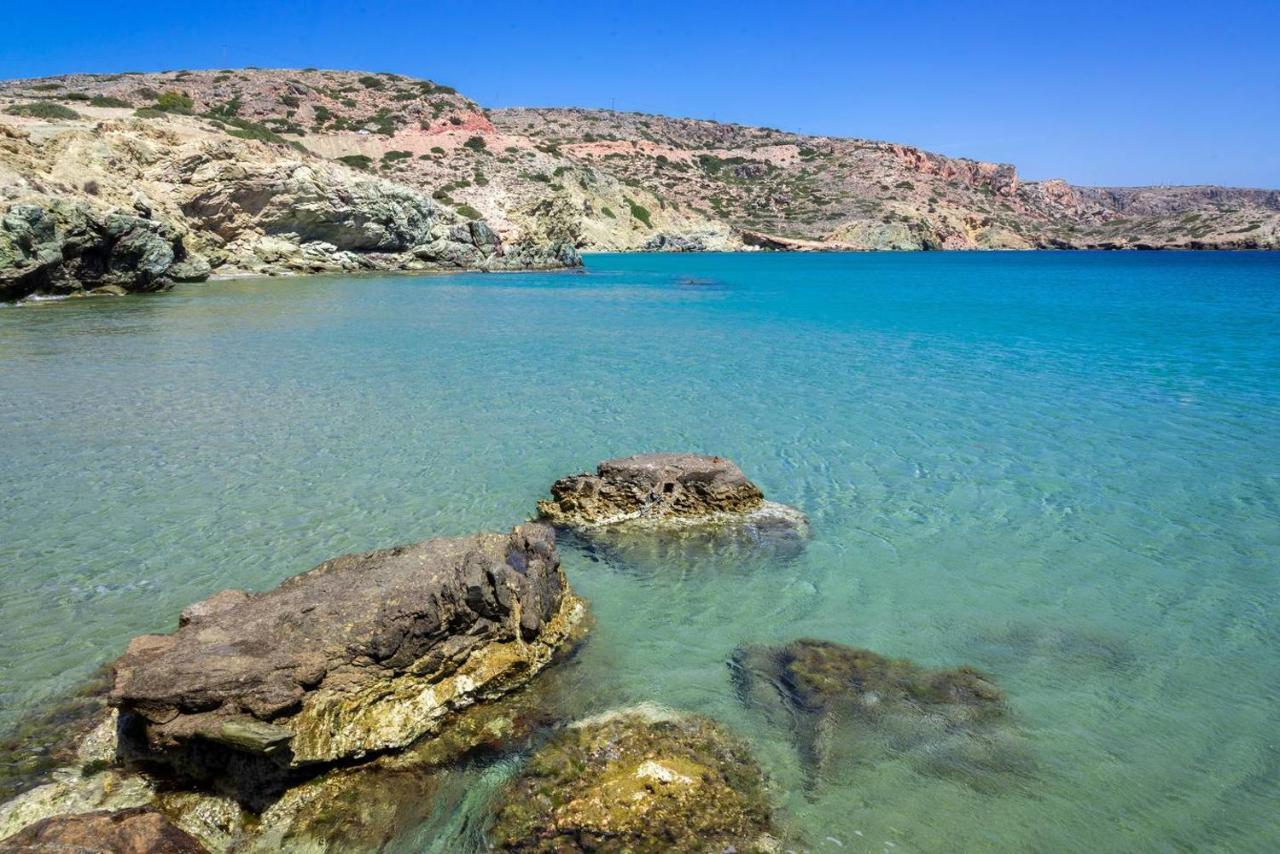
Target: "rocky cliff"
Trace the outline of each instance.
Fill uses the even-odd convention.
[[[0,83],[0,209],[8,211],[0,235],[0,299],[34,289],[155,289],[210,268],[218,274],[397,269],[511,269],[575,265],[576,250],[851,249],[1097,248],[1280,248],[1280,191],[1200,187],[1085,188],[1059,180],[1024,181],[1013,166],[949,157],[882,141],[811,136],[700,120],[571,108],[487,110],[446,86],[396,75],[333,71],[245,69],[144,74],[78,75]],[[135,277],[130,254],[146,259]]]

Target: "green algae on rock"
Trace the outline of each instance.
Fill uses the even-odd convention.
[[[814,639],[800,639],[778,647],[746,646],[736,650],[730,667],[743,702],[763,710],[778,723],[790,728],[798,749],[814,777],[822,780],[867,762],[906,758],[919,770],[941,776],[952,776],[982,788],[1003,774],[1026,774],[1031,764],[1016,734],[1003,692],[986,675],[970,666],[930,671],[904,659],[890,659],[870,651]]]
[[[568,728],[532,755],[522,773],[508,785],[491,832],[492,842],[502,850],[528,852],[617,851],[644,852],[703,850],[776,851],[771,810],[762,772],[744,744],[713,721],[702,717],[656,714],[639,707],[582,721]]]

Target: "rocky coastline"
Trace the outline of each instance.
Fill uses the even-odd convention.
[[[578,708],[560,677],[582,643],[590,643],[588,605],[572,591],[561,564],[556,537],[606,532],[623,540],[758,526],[761,513],[781,513],[794,536],[809,535],[803,513],[765,501],[764,491],[724,457],[665,453],[605,460],[591,473],[562,477],[537,506],[538,519],[507,531],[441,539],[331,559],[260,594],[227,589],[183,610],[172,633],[137,636],[112,666],[107,688],[33,735],[52,765],[0,807],[0,850],[229,852],[378,850],[400,830],[422,822],[466,763],[502,760],[514,766],[484,806],[484,839],[489,849],[519,852],[717,850],[773,852],[801,844],[749,744],[716,720],[648,703],[603,711]],[[927,772],[950,773],[979,786],[1033,769],[1003,694],[990,677],[968,667],[938,670],[821,640],[799,639],[776,647],[742,645],[723,676],[746,704],[787,735],[815,785],[878,759],[866,746],[895,743]]]
[[[1280,247],[1280,190],[1209,187],[1079,187],[1062,180],[1023,181],[1014,166],[950,157],[892,143],[805,135],[707,121],[567,108],[489,110],[448,87],[395,75],[337,71],[243,69],[106,75],[72,74],[37,80],[0,81],[0,302],[36,295],[60,296],[151,291],[212,276],[411,271],[563,269],[581,266],[580,252],[816,251],[1030,249],[1274,249]]]

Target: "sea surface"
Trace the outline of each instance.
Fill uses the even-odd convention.
[[[581,707],[596,710],[648,701],[717,717],[753,743],[790,825],[810,851],[1277,851],[1280,836],[1280,253],[924,253],[918,254],[588,256],[586,273],[243,280],[181,286],[170,294],[0,307],[0,731],[77,685],[139,633],[171,630],[182,607],[228,586],[262,590],[335,554],[506,526],[528,517],[553,480],[611,457],[658,449],[727,455],[773,498],[808,513],[813,537],[801,551],[591,552],[566,543],[562,558],[572,585],[590,601],[598,624],[579,656],[562,670]],[[1003,774],[942,773],[889,743],[814,778],[786,727],[741,704],[727,665],[736,647],[805,637],[835,640],[933,667],[974,665],[1007,691],[1022,759]],[[485,802],[518,759],[462,772],[456,802],[399,836],[392,849],[452,851],[475,845]]]

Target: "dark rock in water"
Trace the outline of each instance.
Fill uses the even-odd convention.
[[[706,247],[702,239],[696,236],[689,237],[664,233],[660,233],[650,238],[643,247],[644,251],[679,252],[705,251]]]
[[[779,647],[751,646],[738,648],[731,665],[739,693],[745,702],[764,710],[777,722],[789,726],[803,758],[816,778],[827,778],[854,764],[908,757],[922,771],[961,778],[980,786],[993,774],[1027,772],[1030,763],[1016,737],[1004,695],[989,677],[969,667],[929,671],[905,660],[891,660],[872,652],[819,640],[800,639]]]
[[[467,706],[493,699],[527,682],[584,626],[585,605],[567,588],[555,549],[553,530],[542,525],[523,525],[506,534],[487,533],[335,558],[260,595],[227,590],[186,610],[175,634],[137,637],[116,664],[111,701],[121,712],[122,749],[133,759],[161,763],[183,775],[230,784],[241,794],[260,795],[295,769],[365,759],[440,732]]]
[[[131,292],[164,290],[176,281],[196,281],[208,277],[208,263],[198,256],[188,254],[178,229],[164,222],[121,212],[105,214],[85,206],[52,201],[49,205],[19,204],[11,206],[0,218],[0,300],[20,299],[31,294],[83,294],[114,287]]]
[[[771,814],[761,770],[745,745],[709,719],[658,714],[644,709],[626,710],[575,724],[532,755],[525,769],[505,790],[490,838],[500,850],[531,852],[624,851],[632,852],[703,851],[776,851]]]
[[[31,852],[35,854],[95,854],[203,854],[208,850],[191,835],[175,826],[157,811],[144,807],[114,811],[97,811],[73,815],[51,817],[32,824],[0,843],[0,852]]]

